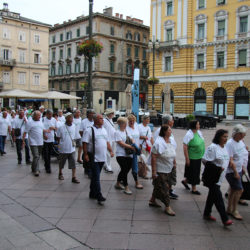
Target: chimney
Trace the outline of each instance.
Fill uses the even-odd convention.
[[[113,7],[109,7],[104,9],[103,10],[103,14],[110,16],[114,15],[113,14]]]
[[[123,14],[120,14],[120,19],[123,19]]]
[[[116,13],[115,15],[118,19],[119,17],[119,13]]]
[[[133,20],[132,19],[130,16],[126,16],[126,20],[129,21]]]
[[[9,11],[8,7],[8,3],[3,3],[3,10],[5,11]]]

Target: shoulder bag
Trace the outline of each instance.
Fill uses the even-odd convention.
[[[24,118],[20,128],[16,128],[14,129],[14,133],[15,137],[17,137],[21,136],[21,129],[23,125],[24,121]]]
[[[132,140],[128,135],[126,130],[126,139],[125,143],[129,145],[132,145],[133,144]],[[127,155],[130,155],[134,153],[134,151],[133,150],[129,148],[125,148],[125,151]]]

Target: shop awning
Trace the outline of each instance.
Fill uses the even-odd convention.
[[[44,99],[18,99],[18,101],[23,102],[43,102],[46,100]]]

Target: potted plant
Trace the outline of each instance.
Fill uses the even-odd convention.
[[[159,83],[159,79],[155,77],[150,77],[147,79],[147,83],[151,85],[154,84],[158,84]]]
[[[103,45],[99,42],[93,39],[84,40],[84,41],[78,45],[78,55],[83,55],[88,58],[92,57],[96,57],[101,53],[103,49]]]

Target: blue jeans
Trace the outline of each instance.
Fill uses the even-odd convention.
[[[90,189],[90,193],[89,195],[98,199],[102,197],[100,181],[100,176],[102,168],[104,164],[104,162],[95,162],[92,166],[91,171],[92,177],[91,175]]]
[[[5,146],[6,136],[0,135],[0,153],[3,153],[4,151]]]
[[[137,156],[141,154],[141,150],[136,144],[132,144],[132,146],[136,148],[136,152],[134,153],[133,154],[133,159],[132,170],[132,174],[135,181],[137,181],[138,177],[137,179],[138,171],[138,161]]]

